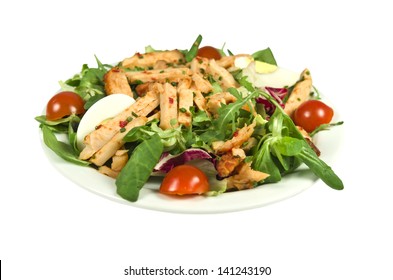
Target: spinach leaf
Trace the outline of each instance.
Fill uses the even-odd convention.
[[[261,141],[263,144],[258,148],[254,154],[253,160],[252,163],[252,168],[256,170],[264,172],[269,174],[269,178],[268,176],[264,181],[264,183],[273,183],[277,182],[281,180],[281,173],[279,168],[274,163],[273,156],[271,153],[271,148],[272,138],[269,139],[265,141]]]
[[[81,118],[74,114],[66,117],[58,120],[52,121],[47,120],[45,115],[34,117],[40,124],[41,129],[45,126],[47,130],[49,130],[55,133],[68,134],[68,138],[71,148],[73,148],[75,154],[78,155],[80,151],[77,147],[77,139],[76,134],[78,126]]]
[[[92,96],[85,102],[84,107],[84,109],[87,110],[95,103],[99,100],[105,97],[107,95],[103,94],[96,94]]]
[[[186,143],[187,141],[185,137],[188,131],[181,126],[164,130],[157,125],[158,121],[154,120],[145,125],[133,128],[127,133],[123,139],[126,142],[138,142],[149,139],[152,135],[157,134],[160,138],[163,145],[165,151],[171,152],[172,154],[176,154],[182,152],[186,149]]]
[[[140,190],[148,180],[163,151],[163,145],[158,134],[154,134],[148,139],[142,142],[136,147],[127,163],[118,176],[116,180],[117,192],[120,196],[127,200],[134,202],[138,199]]]
[[[53,121],[47,120],[45,115],[42,115],[35,117],[35,120],[42,124],[46,125],[51,126],[63,125],[68,126],[69,121],[75,117],[75,115],[71,115],[64,118],[63,118],[56,120]]]
[[[77,130],[80,120],[81,119],[77,116],[75,115],[71,115],[73,116],[70,120],[68,126],[68,138],[69,142],[75,153],[79,155],[80,152],[77,145]]]
[[[150,136],[154,134],[148,125],[142,125],[144,126],[140,126],[132,128],[123,138],[123,141],[128,142],[138,142],[150,139]]]
[[[267,48],[256,52],[252,54],[252,56],[254,59],[255,60],[265,62],[273,65],[277,65],[277,63],[272,52],[270,48]]]
[[[53,131],[46,125],[42,125],[43,139],[45,144],[54,152],[60,157],[67,161],[71,162],[75,164],[84,166],[88,166],[90,163],[86,161],[78,159],[78,155],[75,151],[72,146],[61,141],[59,141]]]
[[[196,40],[195,40],[190,49],[185,55],[185,58],[187,62],[191,62],[196,56],[198,52],[199,46],[200,45],[202,40],[202,36],[200,35],[199,34]]]
[[[45,115],[43,115],[35,117],[35,120],[39,122],[41,128],[45,125],[49,129],[55,133],[68,133],[68,124],[71,118],[71,116],[54,121],[49,121],[47,120]]]
[[[321,160],[309,146],[308,144],[303,146],[303,148],[297,156],[300,159],[309,167],[311,171],[330,187],[337,190],[342,190],[344,187],[343,183],[339,177],[335,174],[331,167],[326,164],[323,160]]]
[[[277,140],[275,143],[277,150],[280,154],[287,156],[293,156],[297,155],[302,152],[303,144],[304,144],[302,140],[287,136],[284,136]]]

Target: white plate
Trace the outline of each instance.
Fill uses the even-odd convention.
[[[41,140],[44,151],[49,160],[59,172],[78,185],[94,193],[115,201],[137,207],[154,210],[170,212],[187,213],[218,213],[236,211],[265,206],[291,197],[311,187],[318,179],[316,176],[303,165],[294,173],[286,176],[279,182],[274,184],[268,184],[252,189],[235,192],[225,193],[216,197],[194,196],[171,196],[160,194],[157,190],[161,182],[157,178],[148,182],[140,192],[138,201],[133,203],[125,200],[116,193],[116,188],[114,179],[101,174],[91,167],[82,167],[64,161],[51,151],[43,142],[41,132]],[[321,158],[330,165],[334,163],[334,160],[339,151],[339,147],[343,140],[343,126],[337,126],[328,131],[321,132],[315,136],[315,141],[318,147],[321,151]],[[340,117],[336,111],[334,120],[340,120]]]
[[[43,142],[41,134],[41,142],[46,155],[55,168],[72,181],[78,185],[92,192],[115,201],[137,207],[160,211],[184,213],[215,213],[236,211],[260,207],[286,199],[295,195],[305,190],[313,185],[318,178],[304,165],[300,166],[295,173],[285,176],[280,182],[273,184],[267,184],[253,189],[234,192],[225,193],[216,197],[194,196],[172,196],[160,194],[158,190],[161,182],[161,178],[153,178],[147,182],[140,192],[138,202],[130,202],[120,197],[116,192],[115,180],[102,174],[90,167],[83,167],[69,163],[60,158],[49,149]],[[332,128],[329,132],[322,132],[316,135],[314,141],[322,153],[321,158],[329,164],[332,164],[339,150],[339,146],[343,139],[343,130],[342,126]],[[294,72],[284,69],[281,73],[281,80],[292,80],[289,84],[296,81],[298,74]],[[335,111],[334,121],[341,120],[339,114]],[[323,100],[333,108],[335,108],[326,99]],[[278,87],[284,86],[282,85],[275,85]]]

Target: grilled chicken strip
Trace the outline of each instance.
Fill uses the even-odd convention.
[[[130,84],[141,83],[158,82],[162,83],[169,82],[175,82],[177,83],[184,79],[187,79],[192,73],[191,69],[184,67],[180,68],[173,68],[152,70],[136,71],[127,72],[125,73]]]
[[[177,64],[184,63],[185,59],[184,55],[180,51],[176,50],[169,51],[160,51],[148,53],[143,54],[137,53],[131,57],[127,58],[122,61],[122,66],[126,68],[130,68],[132,69],[136,67],[147,68],[152,67],[159,61],[164,61],[168,64]]]
[[[229,189],[233,189],[235,188],[239,190],[253,188],[255,184],[256,183],[261,181],[267,178],[270,175],[265,173],[251,169],[250,164],[251,163],[244,163],[244,162],[239,165],[237,174],[230,177],[228,177],[228,181],[227,188]]]
[[[125,143],[123,140],[124,136],[133,128],[135,127],[144,125],[147,121],[147,117],[136,117],[126,125],[123,130],[118,129],[116,133],[109,142],[108,142],[100,149],[90,158],[90,162],[94,163],[96,166],[100,166],[104,165],[106,161],[116,154],[116,153]]]
[[[212,143],[212,147],[216,154],[222,154],[231,150],[234,148],[238,148],[249,139],[254,131],[254,128],[256,124],[255,120],[253,123],[240,129],[235,132],[235,134],[232,139],[225,141],[217,141]]]
[[[107,143],[112,139],[112,138],[118,131],[120,129],[119,124],[124,121],[129,117],[141,116],[145,116],[155,109],[159,104],[159,92],[155,91],[150,91],[144,96],[137,99],[135,103],[118,115],[102,124],[98,126],[96,130],[87,135],[84,140],[85,148],[81,152],[79,158],[86,160],[93,156],[93,154],[103,147]]]
[[[219,83],[225,92],[228,88],[235,87],[237,88],[239,86],[237,82],[236,82],[234,78],[228,70],[223,67],[219,66],[217,62],[213,59],[209,60],[209,65],[207,69],[208,74],[211,74],[215,80]]]
[[[309,99],[310,94],[312,86],[312,80],[309,69],[305,69],[301,74],[299,80],[295,85],[285,105],[284,111],[291,117],[293,113],[301,104]]]
[[[160,107],[161,111],[160,116],[160,126],[163,130],[178,126],[177,119],[178,112],[177,91],[175,87],[174,87],[169,83],[165,83],[163,87],[163,91],[160,96]]]
[[[132,92],[126,76],[123,70],[117,67],[113,67],[115,68],[110,69],[104,76],[105,91],[107,95],[121,93],[128,95],[132,97],[133,97],[133,93]]]

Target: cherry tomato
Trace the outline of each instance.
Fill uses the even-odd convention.
[[[293,118],[295,124],[304,128],[307,132],[311,132],[319,126],[323,124],[328,124],[332,120],[334,113],[333,109],[322,102],[318,100],[308,100],[300,105],[294,113]]]
[[[209,189],[209,185],[207,177],[201,170],[194,166],[190,165],[178,165],[169,171],[164,178],[160,187],[160,192],[166,194],[186,195],[187,194],[201,194],[207,192]]]
[[[55,94],[49,101],[46,108],[46,118],[51,121],[60,119],[66,116],[73,114],[81,114],[85,112],[83,99],[77,94],[73,92],[67,91],[66,91]]]
[[[221,55],[217,49],[213,47],[209,46],[205,46],[203,47],[198,49],[197,56],[204,57],[209,59],[213,59],[217,60],[221,58]]]

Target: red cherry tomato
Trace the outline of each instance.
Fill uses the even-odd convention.
[[[319,126],[323,124],[328,124],[332,120],[334,113],[333,109],[322,102],[318,100],[308,100],[300,105],[294,113],[293,118],[295,124],[304,128],[307,132],[311,132]]]
[[[73,92],[67,91],[66,91],[55,94],[49,101],[46,108],[46,119],[52,121],[57,120],[69,115],[74,114],[81,114],[85,112],[83,99],[77,94]]]
[[[221,58],[221,55],[217,49],[213,47],[209,46],[205,46],[203,47],[198,49],[197,56],[204,57],[209,59],[213,59],[217,60]]]
[[[170,170],[164,178],[160,187],[160,192],[166,194],[178,195],[195,194],[201,194],[207,192],[209,189],[209,185],[207,177],[201,170],[194,166],[190,165],[179,165]]]

